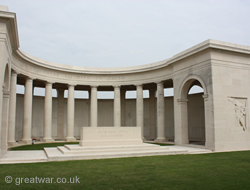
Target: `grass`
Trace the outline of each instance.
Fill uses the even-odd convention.
[[[126,189],[141,189],[145,190],[149,189],[184,190],[207,190],[238,189],[242,190],[246,189],[250,189],[250,151],[236,152],[218,153],[194,155],[179,155],[126,158],[111,159],[76,161],[51,162],[43,163],[17,164],[0,165],[0,189],[44,189],[48,190],[53,189],[83,189],[87,190]],[[41,178],[48,177],[54,177],[53,183],[24,183],[25,179],[19,184],[21,178],[35,178],[36,176]],[[80,183],[55,183],[57,178],[65,178],[67,179],[74,178],[76,175]],[[9,184],[5,182],[5,176],[12,176],[13,182]]]
[[[30,145],[25,145],[11,148],[10,150],[12,151],[19,150],[43,150],[45,146],[46,147],[51,147],[64,146],[66,144],[79,144],[79,142],[65,142],[61,143],[42,143]],[[174,144],[169,144],[153,143],[148,143],[150,144],[154,144],[162,146],[171,146]]]
[[[147,143],[149,144],[153,144],[163,146],[173,146],[175,144],[171,144],[157,143]]]
[[[25,145],[11,148],[10,150],[12,151],[19,150],[43,150],[45,146],[46,147],[51,147],[64,146],[64,144],[79,144],[79,142],[65,142],[61,143],[44,143],[29,145]]]

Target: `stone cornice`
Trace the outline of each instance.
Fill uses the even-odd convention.
[[[250,54],[250,47],[241,45],[224,42],[219,41],[215,40],[207,40],[203,42],[184,51],[168,59],[161,61],[155,63],[138,66],[129,67],[113,68],[96,68],[65,65],[51,62],[42,60],[29,55],[22,51],[20,49],[16,50],[17,55],[26,61],[40,66],[46,68],[67,72],[83,74],[120,74],[135,73],[156,70],[170,65],[175,62],[207,49],[212,48],[241,53]]]
[[[19,47],[19,42],[18,31],[16,18],[16,14],[11,12],[0,11],[0,19],[6,20],[7,21],[7,25],[9,34],[11,40],[11,44],[14,51],[16,51]]]

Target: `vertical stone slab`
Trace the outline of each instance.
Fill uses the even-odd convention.
[[[204,100],[204,104],[205,120],[205,144],[206,148],[213,150],[215,150],[215,140],[214,123],[213,109],[213,105],[212,96],[204,95],[203,95]]]

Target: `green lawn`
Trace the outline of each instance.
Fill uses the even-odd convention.
[[[106,189],[127,189],[131,190],[138,189],[164,189],[183,190],[187,189],[194,190],[231,190],[241,190],[250,190],[250,151],[243,151],[241,152],[217,153],[194,155],[181,155],[159,156],[146,157],[93,160],[55,162],[22,164],[12,164],[0,165],[0,189],[64,189],[95,189],[99,190]],[[53,178],[52,183],[24,183],[25,179],[21,180],[20,178],[29,178],[35,182],[35,176],[42,178]],[[57,178],[64,178],[72,182],[76,175],[80,183],[55,183]],[[9,184],[5,182],[5,176],[12,176],[13,182]]]
[[[15,147],[10,149],[11,151],[14,150],[12,151],[19,150],[43,150],[45,146],[46,147],[51,147],[64,146],[66,144],[79,144],[79,142],[64,142],[62,143],[46,143],[36,144],[30,145],[26,145]],[[174,144],[167,144],[155,143],[151,143],[154,144],[162,146],[171,146]]]
[[[46,143],[36,144],[30,145],[26,145],[15,147],[10,149],[11,151],[14,150],[43,150],[45,146],[46,147],[51,147],[64,146],[64,144],[79,144],[79,142],[64,142],[62,143]]]

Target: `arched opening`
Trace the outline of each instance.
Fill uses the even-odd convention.
[[[190,144],[205,145],[206,140],[205,135],[205,107],[203,95],[207,93],[206,87],[203,82],[199,77],[194,77],[186,79],[183,84],[181,89],[180,98],[181,120],[182,140],[182,144]]]
[[[189,142],[190,144],[194,144],[205,145],[205,120],[204,105],[204,101],[203,94],[204,96],[204,91],[202,87],[199,87],[202,85],[192,85],[190,89],[187,96],[188,100],[188,136]]]
[[[1,124],[1,154],[5,153],[6,152],[8,147],[7,142],[7,137],[8,125],[9,107],[9,93],[10,85],[9,87],[10,81],[10,72],[8,64],[6,64],[4,75],[4,81],[2,85],[3,85],[2,92],[2,107]]]

